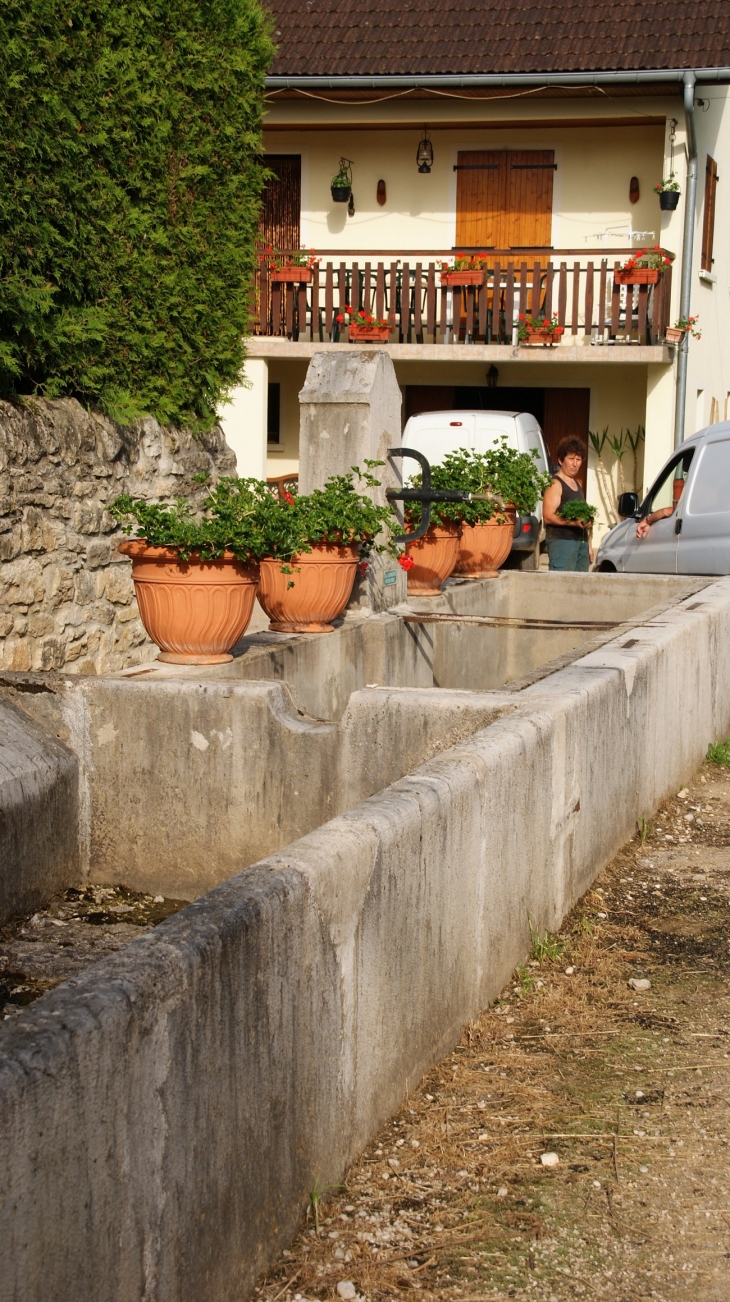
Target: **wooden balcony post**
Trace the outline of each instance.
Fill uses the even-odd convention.
[[[435,343],[436,335],[436,297],[435,264],[431,261],[428,265],[427,280],[426,305],[427,333]]]
[[[326,266],[325,291],[325,329],[331,341],[333,332],[334,316],[333,287],[333,264],[329,261]]]
[[[586,276],[584,318],[584,333],[590,337],[593,321],[594,289],[594,263],[591,261],[587,263]]]
[[[607,277],[607,259],[603,258],[601,262],[600,267],[599,296],[598,323],[598,332],[597,337],[602,342],[605,336],[606,324],[606,299]]]
[[[577,336],[579,328],[579,302],[580,280],[580,264],[574,261],[573,268],[572,305],[572,311],[571,332],[574,337]]]
[[[561,261],[559,275],[558,304],[558,324],[565,329],[567,308],[567,264]]]

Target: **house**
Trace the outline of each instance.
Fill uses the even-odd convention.
[[[333,0],[272,0],[278,53],[267,81],[264,155],[273,175],[265,191],[260,241],[279,250],[313,249],[319,259],[309,283],[273,283],[262,259],[247,367],[250,388],[238,390],[223,419],[243,474],[292,475],[298,466],[298,394],[314,350],[353,347],[337,319],[345,305],[366,307],[389,321],[388,348],[403,392],[403,417],[422,410],[479,406],[530,409],[541,420],[550,449],[563,434],[592,435],[587,496],[600,507],[601,526],[614,522],[616,490],[648,484],[677,442],[697,428],[730,415],[730,250],[724,234],[730,215],[723,182],[730,157],[730,8],[716,0],[639,0],[487,4],[365,0],[355,7]],[[672,262],[655,285],[621,285],[615,271],[642,249],[659,245]],[[442,286],[440,267],[459,251],[486,254],[481,286]],[[555,346],[535,347],[518,341],[519,315],[556,316],[564,330]],[[666,328],[688,316],[698,316],[702,337],[667,343]],[[655,186],[675,175],[681,191],[675,209],[662,208]],[[330,186],[341,167],[347,175],[338,202]]]

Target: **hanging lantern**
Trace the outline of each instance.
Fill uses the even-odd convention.
[[[430,173],[433,165],[434,157],[434,152],[432,143],[428,135],[427,128],[424,126],[424,134],[418,145],[416,159],[418,166],[418,172],[424,174]]]

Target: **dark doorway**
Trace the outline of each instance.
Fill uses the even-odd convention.
[[[550,460],[556,465],[555,452],[558,444],[562,438],[570,436],[579,438],[584,444],[588,445],[588,437],[590,413],[590,388],[545,388],[544,393],[544,417],[541,423],[546,446]],[[587,462],[584,461],[579,481],[586,492]]]
[[[481,386],[477,387],[459,386],[455,388],[454,408],[465,410],[524,411],[533,415],[542,427],[543,419],[545,390],[541,387],[513,387],[507,386],[493,387]]]
[[[271,245],[280,250],[294,250],[300,248],[301,182],[301,155],[278,155],[268,154],[264,156],[264,164],[275,176],[267,182],[264,189],[262,209],[259,226],[259,240],[264,245]]]

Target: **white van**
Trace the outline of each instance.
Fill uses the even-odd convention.
[[[724,422],[700,431],[685,442],[672,454],[641,504],[635,493],[624,493],[619,499],[619,513],[626,518],[603,539],[596,556],[596,569],[604,572],[689,574],[694,575],[725,575],[730,573],[730,422]],[[639,540],[636,535],[636,521],[663,507],[674,507],[672,514],[653,523],[646,537]]]
[[[425,456],[432,465],[439,465],[447,453],[463,448],[482,452],[495,445],[506,434],[509,446],[521,452],[536,452],[536,466],[542,472],[548,471],[549,467],[541,429],[535,417],[528,413],[511,411],[456,410],[424,413],[408,418],[402,438],[402,446],[411,447]],[[520,568],[537,568],[539,561],[539,546],[542,527],[542,504],[539,500],[534,515],[522,515],[517,517],[511,554]]]

